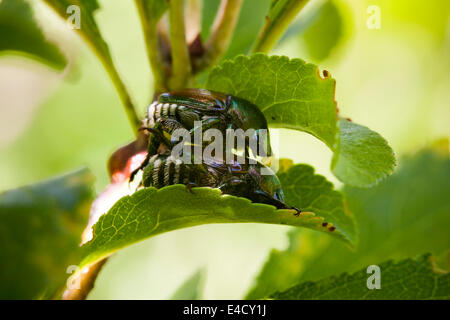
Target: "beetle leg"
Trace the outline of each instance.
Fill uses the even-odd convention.
[[[163,119],[159,122],[157,124],[162,132],[168,132],[171,136],[173,132],[178,129],[183,129],[187,130],[180,122],[174,119],[168,118],[167,119]],[[171,139],[169,145],[171,149],[176,143],[177,145],[178,141]],[[169,142],[169,139],[165,139],[165,141]]]
[[[154,128],[144,127],[140,127],[138,131],[146,130],[150,132],[149,143],[147,150],[147,155],[141,165],[131,173],[129,181],[132,182],[135,176],[139,171],[147,166],[151,157],[156,154],[161,143],[167,145],[171,149],[171,145],[167,138],[164,135],[161,128],[161,124],[157,123]]]
[[[187,192],[188,190],[191,194],[195,194],[193,190],[191,189],[198,186],[197,185],[197,184],[193,182],[189,182],[185,185]]]
[[[141,165],[132,172],[131,172],[129,180],[129,182],[131,182],[133,181],[136,174],[148,164],[150,157],[150,156],[148,153],[146,157],[144,160]]]
[[[275,206],[278,209],[292,209],[296,211],[294,215],[298,217],[300,215],[301,211],[301,210],[295,207],[289,207],[284,203],[281,201],[274,198],[270,195],[265,192],[260,190],[257,190],[253,192],[258,198],[262,198],[261,204],[262,203],[263,203]]]
[[[177,129],[185,129],[183,125],[178,121],[174,119],[170,118],[166,118],[159,121],[158,123],[162,128],[162,129],[170,134]]]
[[[217,124],[221,122],[221,119],[217,117],[211,117],[204,120],[202,120],[202,129],[205,130],[215,127]],[[194,132],[193,131],[195,128],[190,131]]]
[[[201,121],[201,125],[200,127],[198,126],[193,128],[189,130],[190,135],[193,136],[196,131],[197,130],[201,129],[203,131],[212,128],[216,126],[216,124],[220,123],[221,120],[219,118],[215,117],[212,117]]]
[[[157,153],[157,151],[161,143],[167,144],[165,145],[170,148],[172,144],[168,143],[168,139],[164,136],[163,131],[162,124],[158,123],[153,127],[141,127],[140,126],[139,131],[145,130],[150,132],[149,142],[147,150],[149,155],[151,156]]]
[[[224,194],[228,194],[240,197],[245,197],[247,196],[246,191],[247,188],[248,190],[248,185],[242,180],[236,177],[230,177],[221,183],[218,187],[221,191]]]
[[[195,132],[200,129],[203,132],[208,129],[216,127],[217,124],[220,123],[221,120],[220,119],[215,117],[212,117],[205,120],[202,120],[200,126],[193,127],[193,128],[189,130],[191,137],[193,137]]]
[[[154,145],[151,146],[152,150],[153,151],[156,147],[156,151],[157,150],[160,144],[161,143],[162,143],[168,147],[170,149],[172,149],[173,146],[171,141],[165,137],[163,132],[164,131],[153,128],[149,128],[149,131],[154,134],[155,138],[150,142]]]
[[[133,181],[135,176],[139,171],[140,170],[144,169],[148,164],[150,159],[156,152],[152,153],[151,152],[147,152],[146,158],[144,160],[139,167],[138,167],[133,171],[132,171],[130,175],[129,182],[131,182]],[[150,141],[152,140],[150,137]],[[150,146],[149,144],[149,148],[150,150]]]

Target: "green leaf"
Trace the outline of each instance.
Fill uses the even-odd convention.
[[[235,29],[231,42],[224,56],[224,59],[230,59],[240,54],[245,54],[249,53],[255,41],[258,37],[259,32],[263,26],[265,21],[265,16],[270,5],[270,0],[245,0],[243,3],[238,22]],[[204,1],[205,4],[210,1]]]
[[[244,0],[237,25],[233,34],[232,40],[223,58],[224,59],[231,59],[240,54],[248,54],[256,40],[258,40],[258,35],[267,21],[268,12],[273,5],[273,0]],[[201,37],[205,40],[208,36],[219,6],[221,0],[209,0],[203,2],[202,27]],[[293,35],[297,35],[305,28],[309,26],[311,22],[310,15],[306,19],[302,19],[299,24],[291,25],[279,41],[286,39]],[[308,20],[306,24],[304,20]],[[288,12],[293,13],[293,11]]]
[[[367,284],[369,275],[366,268],[350,275],[345,273],[341,275],[323,279],[316,282],[309,281],[295,286],[283,292],[277,292],[270,296],[274,299],[291,300],[324,299],[352,300],[359,299],[365,300],[380,299],[396,300],[399,299],[409,300],[440,299],[450,299],[450,273],[435,270],[430,253],[415,259],[408,259],[397,262],[389,261],[383,263],[379,265],[380,271],[380,289],[368,289]]]
[[[440,151],[425,149],[417,154],[401,159],[399,169],[390,177],[375,187],[368,189],[345,187],[344,191],[350,211],[355,215],[359,233],[358,250],[352,251],[345,246],[319,233],[306,230],[294,230],[289,236],[289,247],[282,251],[274,250],[260,273],[252,290],[247,294],[247,298],[252,299],[262,298],[275,291],[282,291],[296,283],[311,280],[317,280],[347,271],[353,272],[372,264],[376,264],[391,259],[403,259],[416,256],[425,252],[431,252],[436,255],[450,248],[450,236],[448,232],[450,221],[450,178],[450,159],[448,153],[444,154]]]
[[[333,157],[331,166],[334,174],[342,181],[349,185],[363,187],[372,186],[393,172],[396,163],[393,151],[384,138],[377,133],[365,127],[344,119],[339,119],[340,136],[339,141]]]
[[[94,18],[94,13],[99,7],[97,0],[79,0],[75,1],[69,0],[44,0],[49,6],[53,8],[56,12],[64,21],[70,16],[67,12],[68,7],[74,5],[78,6],[80,9],[80,29],[76,29],[91,46],[99,57],[107,62],[107,63],[112,65],[112,59],[107,44],[103,39]]]
[[[34,19],[32,10],[29,4],[23,0],[2,0],[0,4],[0,54],[18,53],[37,60],[57,69],[63,69],[67,63],[65,58],[56,46],[47,40]]]
[[[247,100],[258,106],[266,117],[270,126],[299,130],[311,134],[322,141],[335,153],[332,164],[332,170],[343,183],[361,187],[371,186],[392,172],[395,160],[392,150],[381,136],[365,127],[354,124],[340,119],[338,127],[336,103],[334,99],[335,80],[326,73],[326,77],[322,78],[316,65],[306,63],[299,59],[290,59],[286,57],[274,56],[269,57],[263,54],[255,54],[249,57],[239,56],[231,61],[226,61],[212,70],[207,79],[206,88],[211,90],[228,93]]]
[[[312,212],[302,212],[298,218],[293,210],[277,210],[272,206],[261,204],[253,203],[247,199],[221,194],[220,190],[209,188],[194,188],[193,194],[186,190],[185,186],[181,185],[168,186],[161,189],[147,188],[138,191],[131,196],[127,196],[118,201],[105,215],[101,216],[93,228],[93,239],[84,245],[84,257],[81,266],[97,261],[124,247],[149,237],[162,233],[182,228],[211,223],[263,223],[289,225],[308,228],[327,233],[349,244],[353,244],[355,237],[355,231],[349,215],[338,208],[332,209],[326,205],[338,205],[338,197],[331,189],[331,184],[325,181],[323,177],[312,174],[312,169],[307,166],[293,167],[292,174],[300,174],[304,178],[312,181],[299,181],[295,179],[288,180],[283,186],[288,189],[309,187],[314,190],[297,203],[307,205],[308,210],[316,210],[325,216]],[[294,195],[291,200],[297,201]],[[302,169],[308,171],[301,174]],[[328,227],[323,227],[326,221]],[[323,191],[325,196],[320,195]]]
[[[319,76],[318,66],[306,63],[299,59],[290,59],[284,56],[268,56],[259,53],[249,57],[239,56],[233,60],[225,62],[212,70],[207,79],[206,88],[211,90],[228,93],[245,99],[257,105],[263,112],[271,126],[289,128],[303,131],[311,134],[324,142],[331,148],[335,144],[337,111],[334,96],[335,80],[330,77],[323,79]]]
[[[182,284],[173,295],[170,300],[200,300],[202,295],[203,287],[203,283],[205,276],[205,270],[200,270],[195,273]]]
[[[338,6],[335,1],[330,0],[325,2],[321,8],[314,22],[308,28],[302,36],[308,53],[310,57],[313,61],[321,61],[327,58],[335,47],[336,47],[343,38],[344,29],[344,22]]]
[[[269,256],[252,287],[246,295],[244,299],[254,300],[264,298],[277,291],[281,291],[286,290],[296,283],[298,278],[305,270],[305,260],[311,260],[322,253],[321,248],[323,244],[328,245],[328,241],[324,241],[318,236],[318,233],[312,233],[305,236],[304,233],[293,230],[288,233],[289,243],[288,249],[282,251],[275,249],[271,251]],[[310,248],[315,248],[315,250]]]
[[[169,6],[169,2],[166,0],[134,0],[141,2],[144,9],[145,9],[146,13],[151,19],[152,22],[158,22],[165,12],[168,10]]]
[[[446,227],[450,222],[450,178],[450,158],[448,152],[443,154],[437,148],[427,148],[415,154],[403,158],[399,170],[389,178],[372,188],[368,189],[363,189],[346,186],[343,190],[348,202],[350,210],[355,214],[360,228],[361,239],[359,251],[363,263],[375,260],[377,262],[391,258],[398,259],[415,256],[424,252],[430,252],[437,254],[450,248],[450,235]],[[348,257],[356,264],[355,257]]]
[[[64,285],[69,274],[65,271],[71,265],[77,265],[81,258],[79,247],[81,239],[81,234],[87,223],[90,204],[93,198],[91,187],[93,180],[93,175],[85,169],[67,175],[33,185],[4,192],[0,194],[0,262],[0,299],[30,299],[55,297],[59,289]]]
[[[324,228],[336,227],[345,230],[347,236],[353,244],[357,242],[357,233],[354,218],[347,210],[341,193],[333,189],[333,185],[322,176],[314,174],[314,169],[306,165],[296,165],[279,174],[280,179],[287,202],[305,210],[314,212],[322,216],[333,224],[327,224]],[[299,273],[303,271],[303,261],[314,257],[318,251],[308,250],[308,245],[314,245],[320,247],[321,242],[319,237],[314,234],[309,237],[304,237],[302,232],[289,232],[289,246],[285,251],[273,250],[258,277],[254,285],[247,295],[245,299],[257,299],[262,298],[278,290],[286,289],[292,285]]]
[[[357,242],[356,228],[354,219],[351,213],[345,207],[343,196],[339,191],[334,190],[334,185],[324,177],[314,173],[314,168],[305,164],[300,164],[289,168],[286,172],[282,172],[278,175],[281,182],[286,202],[303,210],[309,212],[313,212],[317,215],[323,217],[327,224],[324,228],[329,230],[335,228],[340,230],[348,241],[353,244]]]

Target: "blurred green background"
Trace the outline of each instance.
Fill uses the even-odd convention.
[[[336,98],[341,114],[378,132],[386,138],[398,156],[414,152],[440,138],[450,136],[450,4],[447,0],[420,1],[393,0],[335,0],[339,22],[335,24],[327,17],[314,16],[317,21],[330,22],[330,29],[301,32],[302,13],[288,34],[272,53],[301,59],[319,64],[320,68],[328,70],[336,80]],[[97,177],[95,188],[98,193],[108,184],[106,161],[112,151],[133,139],[133,134],[114,88],[98,60],[81,40],[46,7],[37,1],[33,2],[37,18],[46,35],[57,43],[69,58],[69,66],[61,74],[35,62],[12,56],[1,56],[0,61],[0,191],[38,181],[83,166],[89,167]],[[122,250],[111,259],[102,272],[90,297],[96,299],[168,299],[183,281],[200,268],[204,268],[207,273],[203,297],[210,299],[240,299],[249,288],[271,249],[287,247],[286,227],[254,224],[207,225],[164,234]],[[95,18],[110,48],[115,62],[142,114],[152,95],[152,80],[134,1],[103,1]],[[340,186],[330,171],[331,152],[324,144],[310,136],[296,131],[280,130],[276,139],[280,156],[313,165],[317,172]],[[270,0],[246,0],[238,26],[252,30],[262,25]],[[367,7],[377,5],[380,9],[381,29],[369,29]],[[211,13],[219,1],[206,0],[204,27],[211,23]],[[320,46],[333,32],[336,44],[329,53],[324,54]],[[240,32],[235,36],[234,44],[251,43],[254,34]],[[235,53],[232,45],[229,56]]]

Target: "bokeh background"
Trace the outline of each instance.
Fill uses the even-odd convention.
[[[380,133],[389,141],[397,156],[412,153],[441,137],[450,137],[450,2],[446,0],[341,0],[333,2],[336,12],[324,16],[319,13],[308,15],[312,25],[318,21],[331,27],[302,30],[302,14],[272,53],[313,62],[330,72],[336,80],[336,98],[341,114]],[[96,176],[95,189],[100,193],[108,183],[106,164],[109,155],[118,147],[132,140],[133,135],[118,97],[104,69],[89,48],[46,7],[38,1],[32,1],[38,21],[48,37],[57,43],[69,60],[69,66],[61,73],[33,61],[10,55],[0,56],[0,191],[31,183],[84,166],[90,168]],[[204,299],[238,299],[245,294],[272,248],[285,248],[287,227],[255,224],[233,224],[201,226],[160,235],[122,250],[111,259],[102,272],[90,297],[96,299],[168,299],[180,284],[199,269],[205,269]],[[111,50],[115,62],[142,114],[152,95],[152,80],[137,12],[133,1],[103,1],[96,15],[97,22]],[[278,134],[279,157],[291,158],[297,163],[309,163],[336,185],[341,186],[329,169],[332,154],[325,145],[311,136],[295,131],[281,130]],[[270,4],[270,0],[245,0],[234,43],[227,56],[233,56],[239,43],[250,43],[264,21],[264,15]],[[206,0],[204,7],[203,34],[206,35],[219,1]],[[377,5],[380,9],[380,29],[369,29],[367,7]],[[321,47],[322,42],[328,43],[331,35],[337,43],[328,50]]]

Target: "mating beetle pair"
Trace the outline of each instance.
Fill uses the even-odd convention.
[[[144,120],[144,127],[153,128],[158,124],[161,126],[162,130],[170,134],[175,130],[180,128],[190,130],[192,134],[197,128],[194,127],[196,121],[200,121],[202,131],[212,128],[220,130],[225,135],[226,129],[241,129],[245,131],[253,128],[256,142],[263,150],[259,151],[265,156],[271,156],[271,150],[269,136],[264,133],[262,141],[260,138],[260,132],[268,133],[268,128],[267,121],[262,113],[256,106],[245,100],[233,96],[201,89],[187,89],[182,91],[161,94],[157,101],[153,102],[148,108],[146,117]]]
[[[147,157],[143,164],[132,174],[131,181],[138,169],[143,169],[143,176],[141,184],[146,187],[151,186],[159,188],[169,185],[181,183],[189,187],[196,186],[204,186],[218,188],[224,193],[247,198],[254,202],[270,204],[278,208],[287,209],[279,180],[275,174],[261,174],[261,169],[271,170],[258,162],[254,164],[247,163],[241,164],[235,161],[231,164],[226,164],[223,159],[209,158],[203,158],[201,164],[186,163],[170,154],[173,143],[165,134],[171,135],[176,129],[187,129],[192,135],[196,129],[194,123],[200,121],[202,130],[213,128],[223,133],[228,129],[253,129],[256,134],[255,138],[259,146],[262,146],[265,155],[270,156],[272,152],[267,134],[265,141],[259,141],[258,131],[263,130],[268,130],[267,122],[263,114],[256,106],[245,100],[221,93],[213,92],[201,89],[190,89],[181,91],[161,94],[158,99],[149,106],[141,129],[150,131],[150,137]],[[296,210],[298,216],[300,209],[292,208]],[[248,153],[245,149],[246,158]]]

